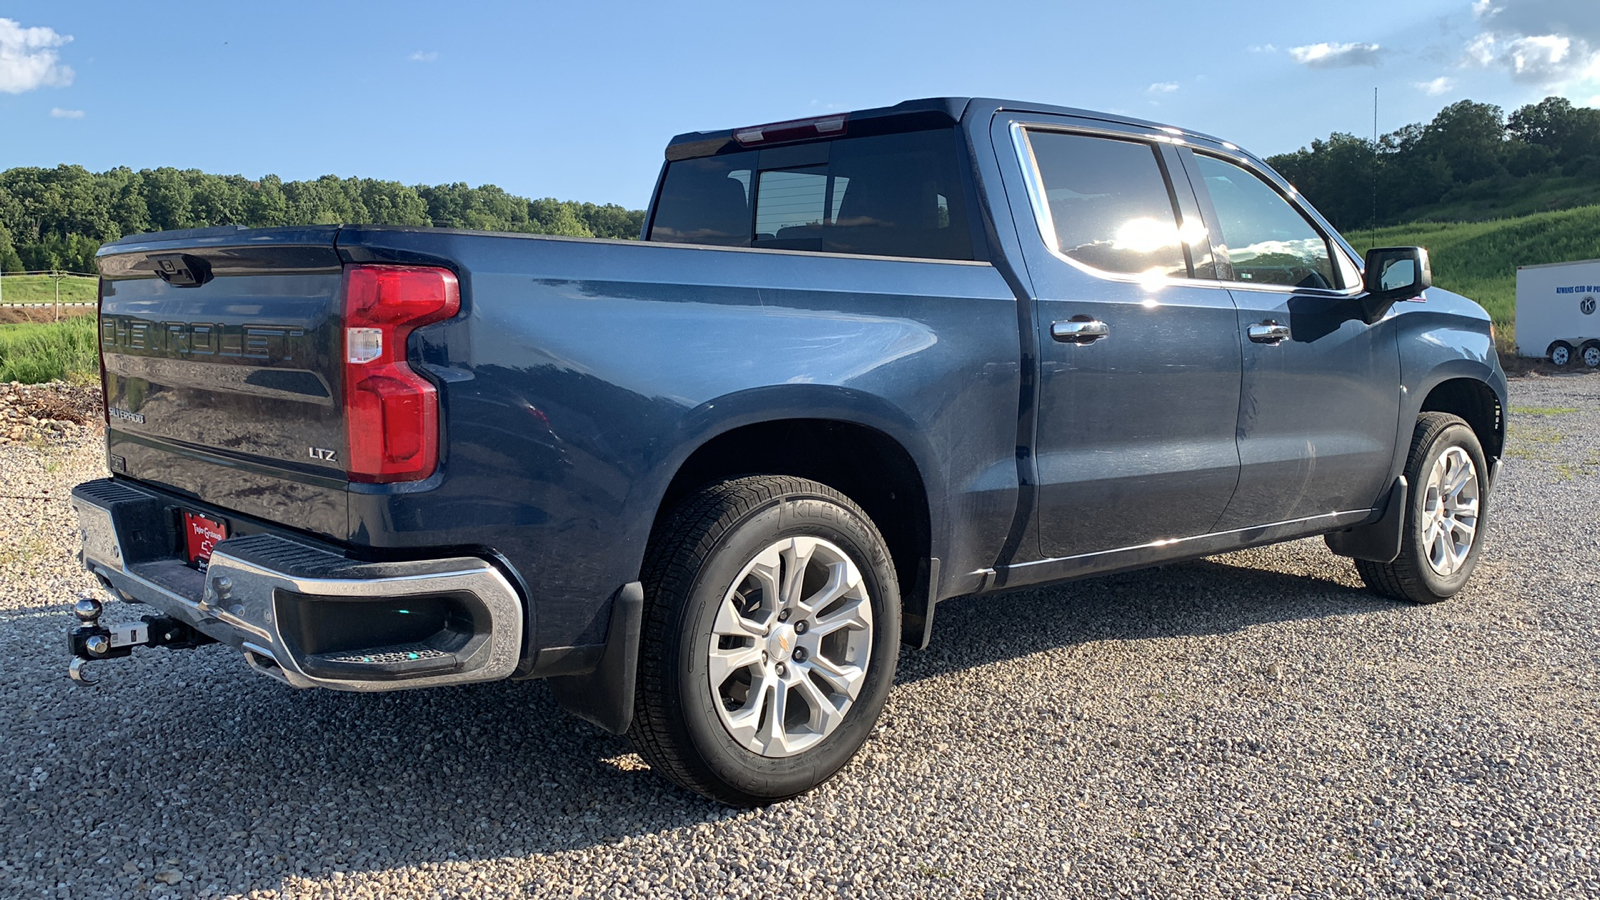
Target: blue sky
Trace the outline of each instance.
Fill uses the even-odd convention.
[[[1387,132],[1464,98],[1513,108],[1552,94],[1600,107],[1600,2],[1593,0],[1356,0],[1334,3],[974,3],[809,2],[804,4],[540,3],[142,3],[49,1],[0,6],[0,167],[75,163],[91,168],[171,166],[290,179],[357,175],[418,183],[493,183],[520,195],[644,205],[670,135],[684,131],[744,125],[939,95],[998,96],[1121,112],[1217,134],[1264,155],[1293,149],[1335,131],[1371,134],[1373,87],[1380,88],[1379,127]]]

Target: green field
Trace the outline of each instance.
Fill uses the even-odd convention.
[[[53,323],[0,325],[0,382],[36,383],[60,379],[69,381],[98,378],[97,324],[94,316],[82,316]]]
[[[9,305],[14,304],[55,303],[55,281],[48,275],[26,275],[6,274],[0,280],[0,302]],[[97,279],[91,276],[67,276],[60,282],[60,302],[97,302]]]
[[[1477,301],[1491,313],[1502,349],[1513,345],[1516,270],[1518,266],[1600,258],[1600,205],[1579,208],[1490,221],[1452,223],[1418,222],[1345,234],[1362,253],[1371,247],[1419,245],[1428,248],[1435,283]]]

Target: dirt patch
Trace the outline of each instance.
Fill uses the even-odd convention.
[[[25,307],[0,305],[0,324],[43,323],[55,321],[56,315],[54,307]],[[96,306],[63,306],[60,312],[61,319],[97,314]]]
[[[63,382],[29,385],[14,382],[0,385],[0,445],[12,443],[47,442],[99,427],[103,422],[101,407],[101,392],[98,385],[79,385]]]
[[[1600,369],[1589,369],[1581,363],[1575,362],[1564,367],[1558,367],[1541,357],[1522,357],[1502,352],[1499,357],[1503,369],[1509,377],[1546,376],[1567,376],[1600,373]]]

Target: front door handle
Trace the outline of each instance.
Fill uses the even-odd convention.
[[[1268,320],[1262,323],[1250,325],[1247,330],[1249,338],[1252,342],[1268,344],[1277,344],[1291,337],[1290,327],[1272,320]]]
[[[1085,316],[1080,316],[1070,320],[1054,322],[1051,327],[1051,337],[1058,342],[1078,344],[1087,344],[1108,336],[1110,327],[1105,323]]]

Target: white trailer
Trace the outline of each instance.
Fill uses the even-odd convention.
[[[1559,367],[1577,360],[1592,368],[1600,368],[1600,311],[1596,308],[1600,297],[1600,259],[1517,267],[1515,335],[1518,356],[1543,357]]]

